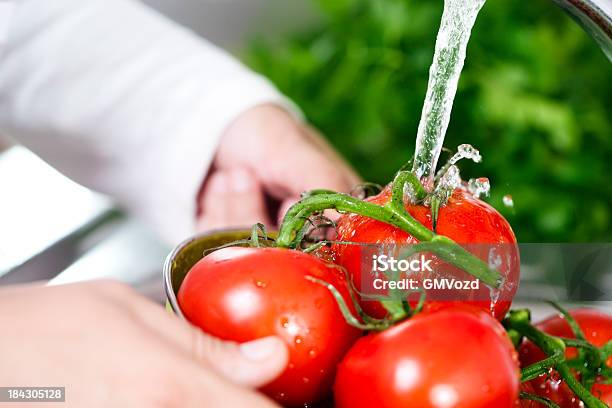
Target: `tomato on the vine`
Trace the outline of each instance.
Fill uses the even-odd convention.
[[[443,407],[468,408],[513,407],[518,396],[519,384],[519,374],[517,357],[513,346],[500,323],[482,310],[455,307],[441,309],[434,312],[423,312],[383,332],[369,334],[354,345],[339,366],[334,389],[335,400],[338,408],[403,407],[436,408]]]
[[[577,309],[569,312],[583,332],[586,340],[595,346],[600,347],[612,340],[612,317],[603,312],[592,309]],[[556,372],[554,370],[549,374],[542,375],[530,382],[536,394],[549,399],[564,408],[579,408],[583,406],[581,402]],[[534,325],[539,329],[554,336],[566,338],[576,338],[567,321],[560,315],[554,315]],[[524,367],[544,359],[546,355],[539,348],[529,341],[524,341],[520,348],[519,353],[521,364]],[[594,395],[608,405],[612,407],[612,384],[600,384],[596,383],[591,390]],[[577,349],[569,347],[566,351],[566,358],[571,359],[577,357]],[[612,368],[612,357],[606,361],[607,366]]]
[[[490,249],[493,245],[499,245],[501,260],[498,270],[503,278],[503,284],[499,292],[494,297],[484,283],[479,289],[469,292],[463,291],[460,297],[465,297],[471,303],[489,311],[492,315],[501,320],[509,310],[512,299],[518,287],[519,275],[519,259],[515,236],[508,222],[491,206],[475,197],[463,188],[458,188],[453,193],[446,204],[439,209],[435,233],[449,237],[460,244],[468,244],[465,249],[489,263]],[[346,214],[339,219],[337,225],[337,240],[368,244],[412,244],[418,242],[413,236],[391,225],[369,218],[354,214]],[[336,263],[346,268],[353,280],[357,289],[362,290],[362,260],[359,246],[338,243],[332,247]],[[432,231],[432,216],[431,209],[424,205],[407,204],[405,208],[414,218]],[[385,316],[386,311],[378,301],[363,301],[361,306],[371,316],[381,318]],[[379,195],[366,199],[372,203],[383,205],[391,200],[391,190],[388,186]]]
[[[182,312],[188,320],[208,333],[223,339],[243,342],[271,335],[277,335],[284,339],[289,349],[289,365],[283,374],[270,384],[262,388],[263,392],[285,405],[298,406],[319,400],[330,393],[337,364],[361,333],[347,324],[332,294],[326,287],[306,279],[308,275],[334,285],[350,305],[350,299],[343,273],[336,268],[306,253],[278,248],[253,248],[233,247],[218,250],[200,260],[189,272],[179,290],[178,299]]]

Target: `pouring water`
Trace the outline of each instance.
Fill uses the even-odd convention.
[[[445,0],[442,19],[436,42],[434,58],[431,66],[428,87],[417,135],[413,172],[430,191],[433,187],[436,167],[450,119],[453,102],[455,97],[460,76],[465,61],[467,45],[477,16],[486,0]]]

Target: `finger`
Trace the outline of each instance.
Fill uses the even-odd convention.
[[[305,125],[305,132],[310,141],[321,150],[324,155],[333,163],[337,163],[338,171],[342,172],[344,176],[349,182],[352,188],[356,185],[362,182],[361,178],[348,162],[340,155],[336,149],[331,145],[327,139],[322,136],[316,129],[309,125]]]
[[[288,352],[286,344],[278,337],[267,337],[240,344],[233,342],[221,340],[206,334],[199,329],[173,315],[138,294],[122,299],[125,310],[131,312],[139,322],[175,347],[188,355],[191,359],[205,365],[229,380],[235,383],[251,387],[259,387],[268,383],[280,375],[286,367],[288,360]]]
[[[314,189],[328,189],[343,192],[348,192],[359,182],[353,171],[341,160],[329,157],[327,153],[315,144],[305,134],[300,137],[292,138],[292,143],[279,143],[275,149],[274,156],[289,159],[275,160],[271,161],[264,166],[260,166],[255,170],[260,180],[271,193],[281,200],[292,197],[299,197],[300,193]]]
[[[231,220],[234,225],[250,226],[256,223],[260,223],[269,224],[269,220],[263,187],[255,175],[244,168],[236,168],[229,171],[229,185],[231,193],[231,200],[228,200],[228,209],[231,213]]]
[[[203,230],[232,227],[247,227],[259,222],[269,224],[262,187],[255,176],[242,168],[233,168],[218,171],[211,176],[202,194],[202,212],[198,222],[198,229]]]
[[[225,222],[227,215],[224,206],[217,204],[216,200],[223,201],[225,196],[229,195],[229,189],[227,185],[227,171],[219,170],[209,176],[207,181],[200,196],[200,213],[197,220],[198,230],[212,229],[217,228],[217,224],[221,224]]]

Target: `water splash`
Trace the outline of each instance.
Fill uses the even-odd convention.
[[[514,208],[514,204],[513,197],[510,195],[504,195],[502,199],[504,206],[508,208]]]
[[[451,164],[455,164],[459,161],[463,159],[467,159],[471,160],[476,163],[480,163],[482,161],[482,157],[479,151],[470,144],[463,144],[458,146],[457,151],[450,159],[449,162]]]
[[[453,103],[466,54],[467,44],[478,13],[484,4],[486,0],[445,0],[444,9],[440,29],[437,37],[434,58],[430,70],[428,87],[417,136],[415,156],[413,167],[413,171],[418,178],[422,180],[426,188],[432,188],[436,167],[450,119]]]
[[[460,175],[459,168],[453,164],[449,166],[445,172],[440,178],[435,188],[434,195],[439,198],[441,203],[445,204],[448,200],[452,194],[455,189],[460,186],[462,181]]]
[[[489,266],[493,269],[498,270],[502,265],[502,257],[498,252],[497,248],[496,247],[492,247],[489,252],[488,261]]]
[[[476,179],[471,179],[468,181],[467,188],[470,193],[476,198],[481,198],[482,196],[489,197],[490,189],[490,182],[488,178],[484,177],[481,177]]]
[[[405,203],[409,203],[414,204],[417,202],[417,194],[414,188],[411,183],[407,183],[404,185],[403,198]]]
[[[501,284],[499,288],[491,287],[487,287],[488,289],[491,301],[491,312],[493,312],[500,298],[503,289],[506,283],[506,279],[502,273]],[[496,246],[490,249],[488,256],[488,263],[491,268],[495,270],[499,271],[503,263],[502,256],[498,252]]]
[[[479,151],[470,144],[463,144],[458,146],[457,151],[440,169],[436,174],[435,179],[436,182],[441,178],[444,173],[448,170],[449,166],[453,165],[457,163],[463,159],[467,159],[471,160],[476,163],[480,163],[482,161],[482,157]]]

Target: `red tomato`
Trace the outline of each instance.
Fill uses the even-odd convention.
[[[316,401],[328,395],[331,389],[336,366],[347,350],[360,335],[359,331],[347,325],[333,297],[327,288],[304,278],[311,276],[332,284],[349,300],[346,284],[342,273],[337,269],[310,255],[297,251],[274,248],[247,248],[235,247],[218,250],[200,260],[189,272],[179,290],[178,299],[182,311],[188,320],[208,333],[223,339],[242,342],[276,334],[285,340],[289,348],[289,365],[285,372],[277,379],[261,390],[284,405],[298,406]]]
[[[612,384],[595,383],[591,389],[592,394],[603,402],[609,407],[612,407]]]
[[[581,328],[587,341],[596,346],[600,347],[612,340],[612,317],[600,311],[592,309],[577,309],[570,312]],[[581,402],[562,380],[558,373],[553,372],[548,375],[543,375],[530,382],[536,394],[551,399],[563,408],[577,408],[582,407]],[[567,322],[561,315],[554,315],[536,324],[539,329],[554,336],[569,338],[576,338]],[[523,367],[530,365],[545,358],[545,354],[531,342],[525,341],[521,346],[519,352],[520,361]],[[612,385],[600,384],[595,384],[591,392],[609,406],[612,406]],[[576,357],[577,353],[576,348],[567,348],[565,357],[569,359]],[[607,362],[608,366],[612,367],[612,357]]]
[[[497,408],[514,407],[519,389],[519,373],[516,353],[499,322],[482,310],[465,310],[459,307],[442,309],[432,313],[421,313],[383,332],[368,335],[359,340],[351,349],[339,366],[334,391],[337,408],[388,408],[405,407],[434,408]]]
[[[438,234],[444,235],[461,244],[484,244],[468,246],[465,248],[487,262],[491,246],[486,244],[499,245],[498,249],[502,260],[499,271],[504,277],[504,284],[498,296],[492,297],[488,287],[484,284],[477,290],[468,291],[462,290],[460,295],[452,294],[447,300],[457,300],[472,299],[468,301],[488,311],[501,320],[507,312],[518,287],[519,275],[519,259],[515,236],[508,222],[493,208],[486,203],[473,197],[470,193],[462,189],[456,189],[446,205],[440,208],[436,230]],[[338,240],[359,243],[389,244],[398,243],[417,243],[414,237],[395,227],[360,215],[348,214],[340,218],[337,225]],[[336,262],[348,270],[357,288],[362,291],[362,262],[361,247],[354,245],[335,244],[333,248]],[[432,229],[432,220],[430,208],[422,205],[406,205],[407,211],[427,228]],[[382,318],[387,312],[378,301],[363,301],[362,306],[367,313],[375,317]],[[382,205],[390,201],[391,191],[389,186],[378,195],[367,200]],[[471,278],[466,273],[455,268],[458,277]]]

